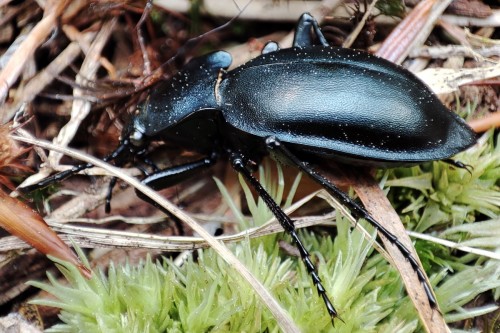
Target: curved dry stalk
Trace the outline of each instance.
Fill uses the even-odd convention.
[[[76,77],[76,84],[85,86],[88,81],[95,79],[97,72],[101,65],[100,56],[102,50],[106,44],[113,31],[113,28],[117,21],[117,17],[104,22],[100,30],[97,34],[88,51],[79,72]],[[60,130],[58,135],[53,141],[57,145],[67,146],[75,135],[81,123],[87,116],[90,112],[91,108],[91,102],[78,98],[84,94],[81,88],[75,88],[73,94],[75,98],[73,101],[70,120]],[[57,165],[64,154],[62,154],[51,150],[48,156],[48,166]],[[86,49],[82,47],[83,51]]]

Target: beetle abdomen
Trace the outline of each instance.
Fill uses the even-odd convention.
[[[305,150],[326,155],[335,155],[360,161],[375,160],[372,164],[379,162],[388,163],[415,162],[447,158],[475,143],[475,135],[460,118],[446,109],[426,85],[409,72],[385,60],[356,51],[344,49],[317,47],[302,49],[286,49],[261,56],[227,74],[220,86],[220,105],[227,122],[235,127],[259,137],[274,135],[280,140]],[[256,84],[262,88],[255,89]]]

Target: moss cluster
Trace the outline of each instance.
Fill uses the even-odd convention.
[[[48,332],[278,332],[279,328],[268,310],[264,308],[251,288],[219,257],[212,250],[199,250],[196,262],[189,258],[180,268],[168,260],[153,263],[149,258],[137,267],[127,265],[119,267],[110,266],[108,274],[94,273],[92,280],[85,280],[73,266],[59,261],[58,266],[69,282],[69,286],[60,284],[52,276],[49,283],[31,282],[36,286],[56,296],[57,301],[39,300],[35,303],[61,308],[61,322]],[[499,210],[500,146],[490,132],[482,138],[478,146],[458,156],[461,161],[471,166],[470,172],[439,162],[417,167],[391,170],[381,174],[382,183],[391,188],[389,195],[409,228],[418,231],[498,252],[500,229]],[[335,332],[416,332],[420,330],[418,318],[395,269],[379,254],[372,250],[372,239],[367,240],[357,231],[351,231],[349,221],[338,215],[335,220],[337,227],[335,236],[300,232],[305,244],[311,251],[312,258],[341,318],[335,322]],[[300,259],[288,257],[280,252],[276,241],[287,236],[277,234],[244,241],[229,247],[273,294],[304,332],[329,332],[333,330],[322,301],[318,296]],[[494,305],[462,308],[481,293],[490,292],[491,298],[498,299],[500,287],[500,268],[498,261],[472,253],[458,252],[439,244],[418,240],[416,247],[434,286],[439,303],[447,321],[452,322],[474,317],[496,310]],[[242,228],[261,225],[272,216],[261,200],[255,201],[247,186],[242,181],[252,218],[236,213]],[[283,178],[280,170],[278,180],[271,178],[268,167],[260,170],[260,179],[276,200],[290,206],[299,179],[293,184],[291,194],[283,200]],[[374,229],[365,226],[375,237]]]

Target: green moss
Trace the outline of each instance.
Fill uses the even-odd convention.
[[[148,258],[137,267],[126,265],[119,267],[110,266],[107,276],[100,272],[94,272],[92,279],[86,281],[72,265],[55,260],[68,281],[68,286],[59,283],[49,275],[49,283],[31,282],[36,286],[56,296],[57,300],[39,300],[34,303],[61,307],[61,322],[48,332],[278,332],[279,328],[269,311],[262,305],[252,289],[212,250],[199,250],[196,262],[190,258],[179,268],[168,260],[153,262]],[[288,240],[288,236],[281,234],[270,235],[228,246],[272,293],[304,332],[421,332],[416,311],[406,295],[398,273],[381,255],[372,250],[372,240],[365,240],[357,230],[352,231],[348,220],[337,215],[335,234],[328,235],[300,232],[341,319],[335,321],[335,331],[331,326],[329,317],[300,259],[282,253],[277,244],[278,239]],[[385,185],[391,187],[389,195],[411,230],[440,232],[442,237],[478,245],[474,241],[480,239],[488,244],[487,249],[498,251],[499,208],[498,185],[500,162],[499,145],[494,145],[493,134],[489,132],[478,147],[456,157],[473,168],[471,172],[454,168],[442,162],[431,163],[420,167],[391,170],[383,174]],[[483,292],[497,299],[500,286],[500,266],[496,260],[454,251],[427,241],[416,241],[416,247],[434,286],[441,309],[449,322],[470,318],[496,310],[495,305],[466,309],[462,307]],[[246,185],[242,182],[251,216],[246,218],[226,194],[227,203],[233,210],[242,230],[263,224],[272,216],[260,199],[255,200]],[[260,168],[260,179],[275,199],[286,207],[291,204],[294,190],[287,198],[283,198],[284,186],[280,170],[276,181],[270,174],[270,167]],[[361,222],[374,236],[374,229]],[[225,193],[222,183],[218,182],[221,192]],[[298,187],[298,178],[291,187]]]

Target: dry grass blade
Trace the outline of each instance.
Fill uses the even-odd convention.
[[[210,244],[212,248],[252,286],[255,291],[274,316],[282,330],[286,332],[301,332],[290,317],[264,287],[238,259],[234,255],[223,243],[217,240],[188,215],[150,188],[142,184],[136,179],[124,173],[118,168],[86,154],[73,150],[55,145],[45,141],[25,138],[17,136],[13,136],[14,139],[27,143],[39,146],[46,149],[50,149],[67,155],[102,168],[106,170],[135,188],[147,196],[165,209],[184,222]]]
[[[92,44],[88,53],[82,65],[79,73],[76,77],[76,84],[85,86],[88,80],[94,80],[100,65],[99,61],[101,52],[107,42],[113,31],[113,28],[117,20],[115,18],[104,23]],[[74,93],[75,100],[73,102],[71,113],[71,118],[65,126],[60,130],[59,134],[54,140],[55,144],[66,146],[73,138],[79,128],[81,123],[89,113],[91,109],[91,103],[78,97],[83,95],[81,88],[75,88]],[[48,161],[49,165],[54,165],[58,163],[62,156],[62,154],[50,151]]]
[[[468,246],[463,245],[460,243],[453,242],[448,240],[432,236],[420,233],[409,231],[406,232],[414,238],[426,240],[437,244],[441,244],[447,247],[460,250],[461,251],[478,255],[497,260],[500,260],[500,253],[485,250]]]
[[[52,82],[54,78],[67,68],[81,52],[81,48],[77,42],[72,42],[44,69],[37,74],[33,79],[28,82],[24,88],[21,96],[16,96],[16,100],[10,105],[5,104],[0,107],[0,113],[4,114],[4,119],[9,119],[20,109],[23,104],[32,102],[48,84]],[[84,37],[86,41],[90,42],[95,36],[95,32],[88,32]]]
[[[114,230],[104,230],[100,228],[96,228],[84,226],[74,226],[57,222],[74,222],[99,224],[100,221],[89,221],[89,219],[74,219],[63,221],[56,219],[47,219],[48,223],[54,230],[64,234],[63,238],[69,236],[79,245],[85,247],[116,247],[145,248],[158,249],[164,251],[182,251],[208,247],[209,245],[204,239],[199,237],[177,236],[164,236],[152,234]],[[225,243],[233,243],[242,241],[252,238],[256,238],[271,234],[280,233],[284,231],[281,226],[274,217],[260,227],[251,228],[236,234],[220,236],[216,238]],[[331,220],[335,217],[335,213],[318,216],[312,216],[295,219],[294,222],[297,229],[304,228],[320,224],[325,225],[331,224]],[[321,197],[325,194],[324,190],[319,190],[303,198],[284,210],[286,214],[290,214],[317,196]],[[26,248],[14,240],[4,239],[0,247],[0,251],[5,251]],[[101,220],[107,222],[119,219],[129,222],[130,218],[113,216]],[[163,221],[163,216],[161,219],[156,218],[146,219],[155,222]],[[327,195],[327,202],[330,197]],[[141,221],[145,219],[140,218]]]
[[[393,31],[376,54],[381,57],[396,63],[401,63],[407,56],[415,44],[424,42],[439,16],[451,1],[426,0],[419,3],[412,11]],[[418,260],[418,256],[406,231],[399,217],[384,194],[373,179],[367,175],[362,175],[357,179],[350,176],[353,187],[366,208],[375,219],[381,223],[403,243],[411,252],[412,256]],[[393,260],[396,267],[400,273],[410,297],[415,306],[425,328],[427,332],[445,332],[449,330],[440,311],[434,311],[429,304],[425,291],[409,262],[404,257],[402,253],[387,239],[381,236],[383,242],[387,251]]]

